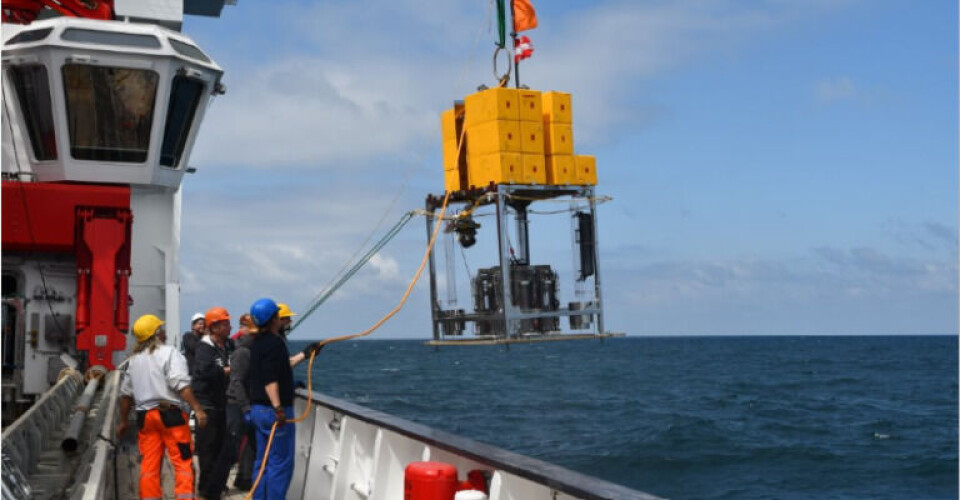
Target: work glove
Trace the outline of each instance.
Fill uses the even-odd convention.
[[[313,353],[318,353],[322,350],[324,346],[323,341],[318,341],[308,345],[308,346],[304,348],[302,352],[307,359],[309,359]]]
[[[277,427],[282,426],[287,423],[287,419],[284,410],[282,406],[278,406],[274,408]]]

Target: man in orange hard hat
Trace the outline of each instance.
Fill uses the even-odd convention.
[[[163,492],[160,479],[164,448],[175,472],[175,493],[177,498],[194,498],[194,475],[192,467],[192,448],[190,428],[187,424],[187,405],[194,410],[198,429],[207,426],[207,416],[192,392],[186,360],[176,349],[161,342],[159,338],[164,322],[156,316],[147,314],[137,319],[133,326],[133,333],[137,341],[124,373],[120,389],[120,418],[117,431],[119,437],[128,429],[130,408],[135,405],[139,430],[138,444],[141,456],[139,493],[141,498],[163,498]]]
[[[231,328],[229,312],[221,307],[213,307],[206,312],[205,317],[208,332],[197,346],[192,386],[198,400],[209,416],[209,423],[206,428],[197,430],[196,437],[200,473],[199,477],[198,492],[201,498],[219,499],[225,487],[232,463],[230,449],[233,445],[227,442],[226,409],[226,395],[227,383],[230,372],[229,361],[230,350],[227,342]]]

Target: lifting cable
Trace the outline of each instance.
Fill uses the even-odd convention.
[[[340,275],[336,281],[328,285],[317,297],[307,310],[292,327],[291,332],[295,329],[304,321],[334,293],[350,279],[390,241],[394,238],[413,217],[417,212],[411,211],[404,214],[398,222],[388,230],[386,234],[375,244],[348,270]]]

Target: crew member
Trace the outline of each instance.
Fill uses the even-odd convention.
[[[297,315],[290,308],[286,303],[277,303],[279,310],[278,315],[281,321],[280,333],[285,337],[289,334],[292,328],[292,317]]]
[[[253,478],[252,474],[254,459],[256,452],[256,434],[250,419],[250,403],[247,393],[246,380],[250,363],[250,349],[257,331],[252,321],[250,313],[241,316],[237,335],[233,337],[236,347],[230,358],[230,373],[227,391],[227,419],[228,439],[236,445],[238,469],[233,485],[237,490],[248,491],[251,487]]]
[[[119,437],[128,429],[130,408],[135,404],[139,433],[138,443],[141,456],[139,493],[142,499],[162,499],[161,475],[164,447],[175,472],[175,494],[178,499],[194,498],[194,475],[192,467],[192,450],[190,429],[187,423],[187,404],[195,412],[197,427],[203,429],[207,424],[207,415],[194,396],[190,386],[190,379],[184,357],[172,347],[162,344],[157,334],[162,331],[164,322],[154,315],[143,315],[133,324],[133,332],[137,342],[127,364],[120,389],[120,418],[117,431]]]
[[[196,349],[200,341],[204,334],[205,325],[205,317],[203,313],[198,312],[193,315],[191,319],[191,329],[183,334],[182,343],[182,352],[187,362],[190,375],[192,376]]]
[[[208,415],[209,424],[203,429],[198,429],[196,433],[197,453],[199,460],[199,479],[198,492],[203,498],[218,499],[224,488],[233,462],[232,443],[227,443],[226,412],[226,394],[227,382],[230,371],[227,341],[231,329],[229,312],[221,307],[213,307],[206,312],[204,320],[207,327],[207,333],[197,347],[193,379],[191,385],[198,401]]]
[[[294,466],[295,425],[287,425],[287,418],[293,416],[294,385],[292,367],[323,347],[319,342],[308,345],[301,353],[291,357],[281,333],[280,308],[272,299],[263,298],[256,301],[251,307],[250,313],[258,332],[251,346],[248,385],[252,420],[257,432],[257,456],[254,462],[254,480],[259,473],[264,453],[273,425],[277,424],[263,476],[258,484],[253,498],[257,500],[284,500],[291,480]]]

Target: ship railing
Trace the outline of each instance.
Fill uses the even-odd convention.
[[[402,498],[405,468],[409,463],[419,461],[438,461],[454,465],[463,480],[469,471],[482,470],[489,478],[489,500],[568,500],[573,499],[596,500],[646,500],[658,497],[535,459],[415,423],[387,414],[314,392],[312,398],[314,407],[305,421],[296,426],[295,470],[287,499],[302,499],[313,498],[379,500]],[[298,389],[295,410],[296,415],[302,415],[307,405],[307,390]]]
[[[18,468],[21,473],[28,477],[36,470],[45,441],[57,431],[71,414],[73,403],[79,393],[84,387],[82,374],[72,370],[65,370],[56,384],[49,390],[15,421],[5,428],[2,433],[3,453],[9,458],[8,463]]]

